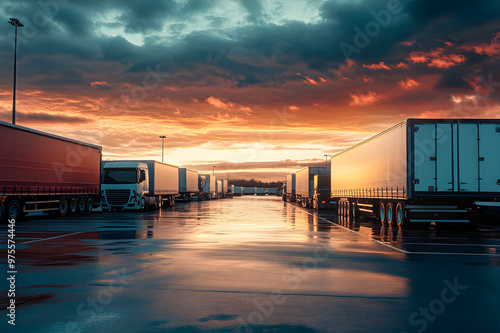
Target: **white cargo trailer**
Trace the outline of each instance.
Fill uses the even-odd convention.
[[[228,185],[227,188],[227,197],[232,198],[233,198],[235,189],[235,186],[233,185]]]
[[[382,223],[404,227],[408,225],[427,225],[432,222],[441,223],[467,223],[474,221],[475,201],[494,201],[500,194],[500,120],[450,119],[409,119],[332,157],[331,162],[331,196],[337,200],[339,214],[344,215],[357,216],[359,212],[373,212]]]
[[[243,194],[243,188],[240,186],[234,186],[234,192],[233,190],[234,196],[242,196]]]
[[[244,190],[243,194],[246,195],[255,195],[256,193],[256,188],[254,187],[245,187],[243,188]]]
[[[199,182],[200,199],[205,200],[213,199],[215,198],[216,190],[216,178],[213,176],[205,174],[199,174],[198,178]]]
[[[295,192],[297,203],[301,203],[303,207],[313,207],[314,187],[314,175],[330,175],[330,167],[307,167],[300,170],[295,173],[295,181],[296,185]]]
[[[180,193],[179,199],[185,202],[189,202],[193,196],[197,196],[198,191],[198,171],[192,170],[185,168],[179,168],[179,195]]]
[[[216,179],[216,197],[217,199],[221,199],[223,196],[223,181],[220,179]]]
[[[119,161],[107,162],[104,166],[102,173],[103,177],[101,187],[102,193],[101,202],[101,206],[103,210],[115,209],[120,210],[140,210],[161,207],[164,203],[173,207],[175,198],[179,193],[178,167],[152,160],[128,160],[126,161]]]
[[[222,197],[224,198],[228,196],[228,180],[222,180]]]
[[[286,188],[286,195],[284,196],[284,200],[287,201],[292,202],[296,202],[296,174],[295,173],[287,175]]]

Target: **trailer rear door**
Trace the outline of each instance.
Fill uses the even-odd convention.
[[[481,192],[500,192],[500,125],[496,124],[479,124],[479,170],[480,174],[479,176],[480,180],[479,184]]]
[[[500,125],[493,123],[483,123],[479,121],[462,121],[445,122],[441,121],[419,122],[413,126],[413,188],[415,192],[437,192],[446,193],[454,192],[471,193],[500,192]]]
[[[456,125],[458,136],[458,158],[459,162],[458,167],[459,192],[479,192],[479,158],[478,123],[467,123],[465,124],[458,124]]]
[[[414,190],[426,192],[433,191],[453,191],[453,148],[452,125],[440,123],[430,123],[428,124],[418,124],[414,126],[414,146],[413,150],[414,160]]]

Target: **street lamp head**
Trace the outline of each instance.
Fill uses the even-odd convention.
[[[165,139],[167,137],[165,136],[159,136],[159,138]]]
[[[8,22],[9,23],[14,26],[19,27],[23,27],[24,25],[18,20],[20,19],[14,18],[10,18]]]

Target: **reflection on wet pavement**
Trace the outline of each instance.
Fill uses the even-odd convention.
[[[34,301],[19,305],[16,329],[25,332],[203,332],[416,332],[426,326],[426,332],[459,331],[495,331],[500,325],[497,313],[500,303],[498,252],[500,237],[498,231],[461,232],[440,230],[404,231],[380,226],[368,218],[354,220],[340,219],[328,212],[317,213],[282,201],[277,197],[251,197],[181,204],[172,209],[155,212],[98,212],[86,217],[57,219],[47,216],[37,216],[17,224],[17,241],[19,245],[19,301],[30,298]],[[454,302],[438,301],[449,284],[457,286]],[[418,312],[429,305],[433,321]]]

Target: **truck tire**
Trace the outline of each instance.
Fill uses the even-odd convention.
[[[20,204],[18,200],[10,200],[7,204],[6,211],[6,215],[7,219],[18,219],[22,217],[21,208]]]
[[[93,208],[93,199],[90,197],[89,196],[86,200],[86,205],[85,212],[88,213],[92,212]]]
[[[341,216],[342,212],[341,201],[337,201],[336,203],[337,209],[337,215],[340,216]]]
[[[81,214],[85,213],[86,207],[86,202],[84,198],[78,198],[77,200],[76,198],[77,206],[77,214]]]
[[[71,215],[75,215],[77,211],[77,200],[74,198],[70,198],[68,204],[68,210]]]
[[[345,202],[344,215],[344,216],[348,217],[351,216],[351,212],[350,210],[351,208],[350,203],[351,202],[347,201]]]
[[[2,220],[6,217],[5,216],[4,206],[2,202],[0,202],[0,223],[4,221]]]
[[[397,224],[395,221],[395,205],[391,202],[390,202],[386,204],[386,216],[387,224],[393,227],[397,226]]]
[[[62,199],[59,201],[58,208],[58,215],[62,217],[66,216],[68,212],[68,203],[66,199]]]
[[[403,229],[405,228],[407,224],[405,214],[405,209],[404,204],[400,202],[396,206],[394,219],[397,224],[399,228]]]
[[[358,206],[356,202],[352,202],[351,209],[351,217],[356,218],[358,217],[359,213]]]
[[[387,221],[386,206],[385,205],[382,201],[379,205],[378,214],[378,218],[383,226],[384,225],[388,222]]]

